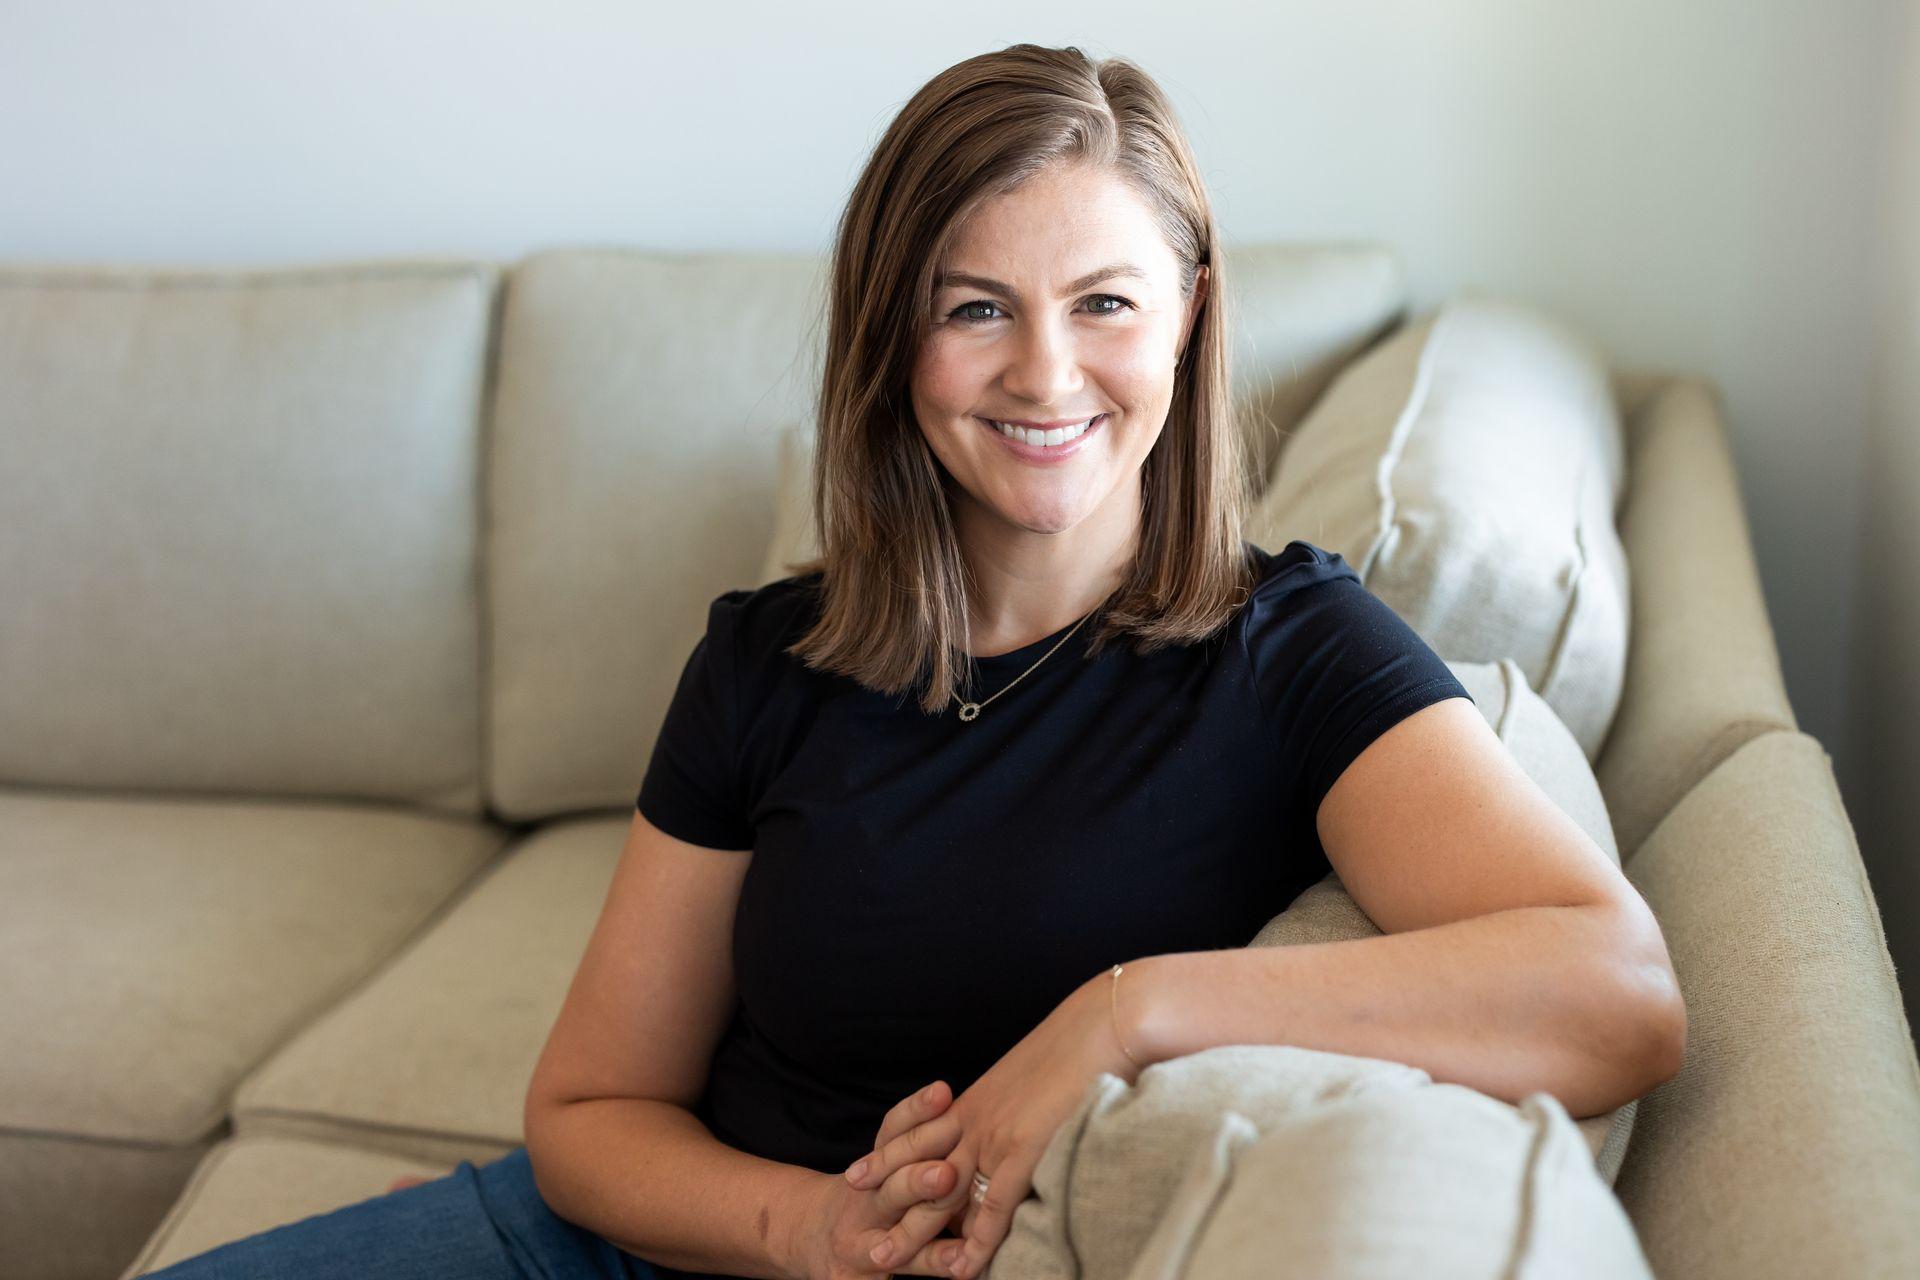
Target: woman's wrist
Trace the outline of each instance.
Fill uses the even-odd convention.
[[[1157,963],[1162,957],[1148,956],[1125,963],[1112,992],[1112,1018],[1115,1034],[1138,1071],[1165,1059],[1155,1032],[1155,1009],[1162,992],[1163,968]],[[1109,976],[1105,981],[1116,982]]]
[[[793,1280],[814,1280],[814,1253],[823,1232],[821,1206],[824,1195],[840,1177],[795,1165],[796,1174],[790,1190],[781,1203],[770,1210],[769,1243],[783,1274]]]

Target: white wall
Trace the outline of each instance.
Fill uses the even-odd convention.
[[[1296,0],[1288,5],[1211,3],[889,5],[645,5],[567,0],[520,4],[345,0],[324,7],[239,0],[0,2],[0,258],[250,263],[425,252],[512,257],[537,246],[599,242],[675,247],[821,248],[865,150],[903,100],[932,72],[974,52],[1025,39],[1135,57],[1163,81],[1183,110],[1231,238],[1378,238],[1403,250],[1421,306],[1466,286],[1538,302],[1585,326],[1622,364],[1700,370],[1721,382],[1795,711],[1836,757],[1850,803],[1889,765],[1854,758],[1849,659],[1872,648],[1856,626],[1917,621],[1915,528],[1898,527],[1906,552],[1871,580],[1883,606],[1863,614],[1860,569],[1875,411],[1882,453],[1905,469],[1890,503],[1911,508],[1915,485],[1913,390],[1899,372],[1913,332],[1875,336],[1894,306],[1880,286],[1894,227],[1883,215],[1896,61],[1906,0],[1610,0]],[[1859,699],[1870,710],[1893,679],[1912,701],[1920,676],[1891,664]],[[1920,760],[1911,732],[1901,745],[1908,778]],[[1910,105],[1902,145],[1917,145]]]

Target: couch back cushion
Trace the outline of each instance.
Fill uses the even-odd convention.
[[[0,743],[0,782],[90,788],[316,796],[401,801],[468,815],[480,808],[480,643],[476,544],[480,417],[496,266],[435,260],[251,270],[82,267],[0,268]]]
[[[709,601],[727,589],[757,585],[772,540],[781,431],[812,420],[824,333],[825,260],[817,255],[671,254],[572,250],[533,255],[508,277],[502,322],[488,484],[489,794],[495,811],[516,822],[598,807],[629,807],[680,670],[703,630]],[[1404,306],[1402,272],[1392,251],[1368,246],[1257,245],[1236,249],[1224,299],[1236,322],[1234,386],[1259,456],[1271,456],[1283,432],[1346,361],[1396,321]]]
[[[1575,331],[1528,307],[1467,295],[1413,321],[1349,366],[1295,430],[1247,531],[1252,541],[1273,548],[1300,537],[1344,555],[1366,583],[1449,659],[1496,661],[1510,656],[1577,738],[1589,762],[1597,758],[1619,702],[1626,663],[1629,592],[1626,557],[1615,522],[1627,483],[1625,442],[1606,366],[1599,352]]]
[[[1750,526],[1716,386],[1698,376],[1658,376],[1627,420],[1632,479],[1619,525],[1633,571],[1629,659],[1620,707],[1596,770],[1627,863],[1664,815],[1705,776],[1752,738],[1777,729],[1796,729],[1751,541]]]

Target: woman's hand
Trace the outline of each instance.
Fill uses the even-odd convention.
[[[1110,1013],[1109,973],[1083,983],[941,1114],[914,1122],[906,1131],[879,1144],[857,1177],[850,1168],[847,1183],[856,1189],[877,1186],[931,1157],[942,1157],[956,1172],[965,1210],[961,1233],[967,1238],[962,1259],[941,1273],[963,1279],[980,1275],[1006,1235],[1013,1213],[1031,1189],[1031,1176],[1051,1138],[1078,1105],[1088,1086],[1104,1071],[1132,1082],[1139,1072],[1120,1045]],[[976,1169],[991,1180],[982,1204],[971,1202],[971,1178]]]
[[[960,1180],[950,1162],[937,1158],[904,1160],[886,1176],[869,1181],[870,1189],[857,1189],[839,1175],[820,1178],[818,1192],[804,1218],[800,1260],[808,1280],[846,1280],[890,1274],[948,1275],[938,1255],[952,1244],[934,1239],[956,1213]],[[951,1099],[944,1083],[936,1082],[893,1107],[884,1118],[875,1145],[887,1146],[922,1122],[938,1117]],[[883,1243],[889,1249],[875,1258],[872,1251]]]

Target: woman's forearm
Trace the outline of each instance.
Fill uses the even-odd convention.
[[[526,1138],[529,1158],[541,1196],[558,1216],[602,1236],[627,1252],[678,1269],[782,1280],[803,1276],[795,1239],[812,1185],[828,1174],[747,1154],[720,1142],[687,1108],[666,1102],[610,1098],[561,1103],[529,1119]]]
[[[1507,910],[1431,928],[1333,942],[1154,955],[1126,964],[1116,996],[1130,1044],[1142,1061],[1159,1061],[1226,1044],[1283,1044],[1400,1062],[1424,1069],[1435,1081],[1459,1083],[1515,1104],[1537,1089],[1553,1094],[1575,1118],[1602,1113],[1652,1088],[1678,1071],[1684,1022],[1663,949],[1640,925],[1603,907],[1551,906]]]

